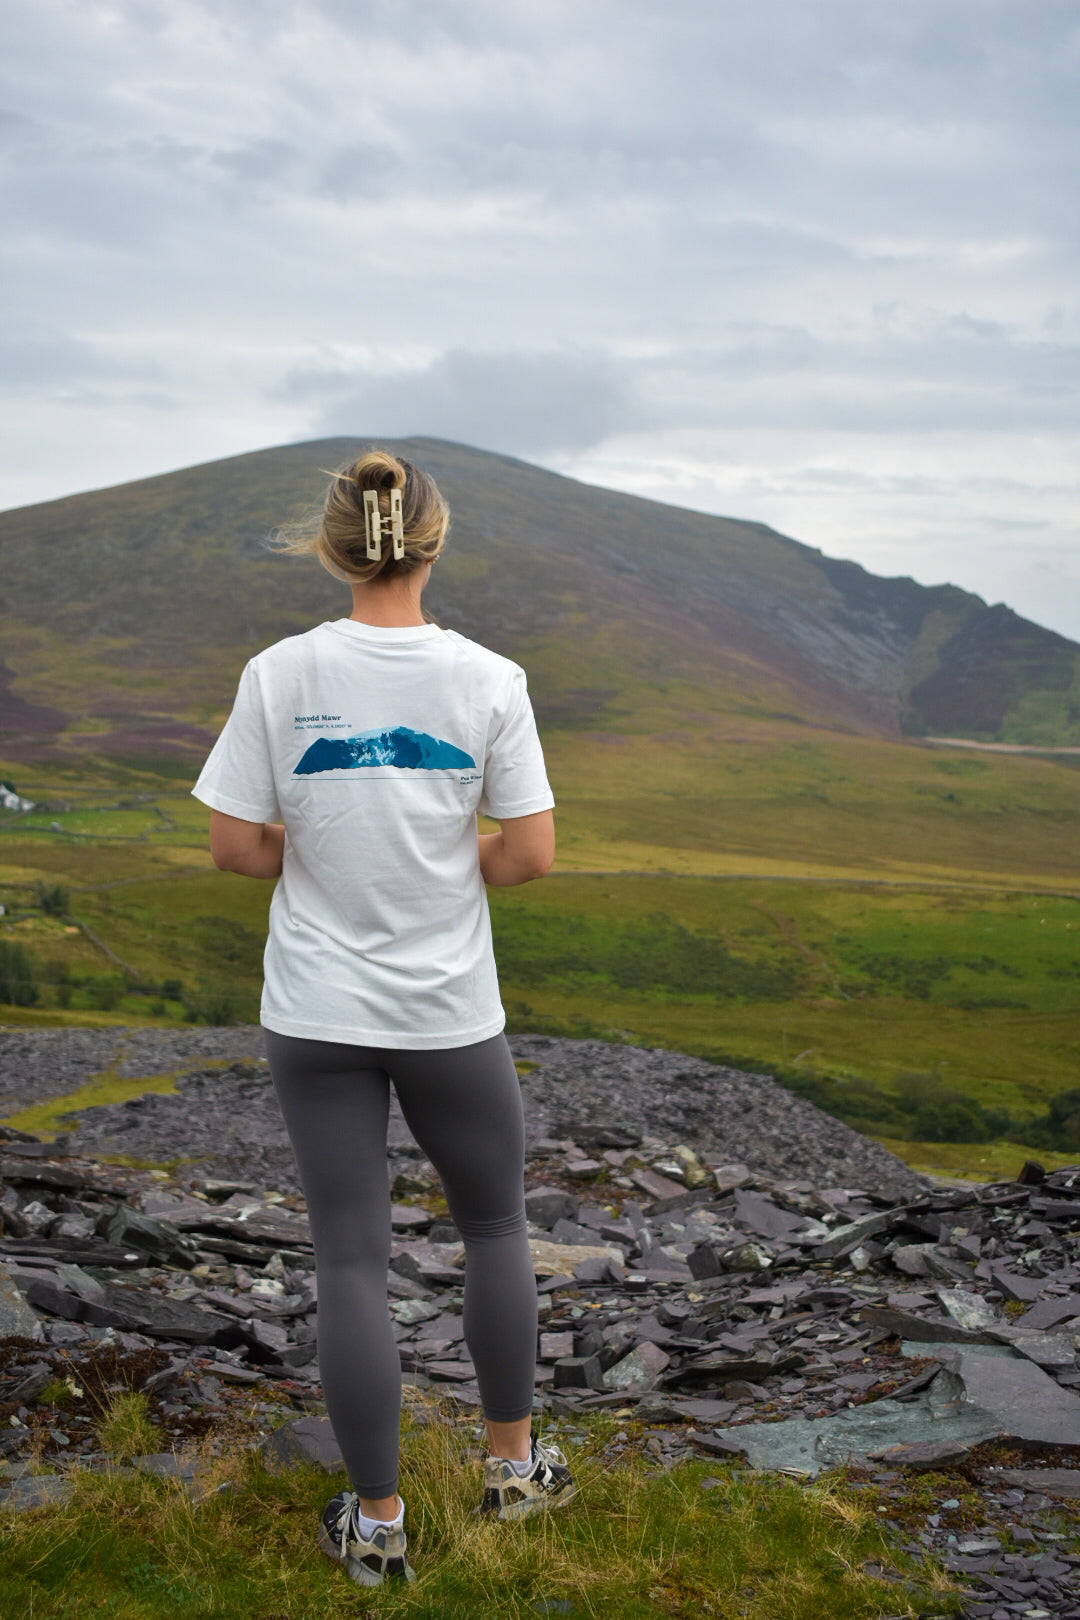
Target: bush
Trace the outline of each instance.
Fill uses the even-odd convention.
[[[86,980],[86,991],[92,1007],[98,1010],[110,1011],[116,1008],[127,986],[111,977],[100,977]]]
[[[1033,1120],[1024,1130],[1025,1141],[1035,1147],[1053,1151],[1071,1152],[1080,1149],[1080,1088],[1073,1088],[1060,1094],[1052,1100],[1046,1114]]]
[[[62,917],[67,914],[69,906],[69,891],[60,884],[50,885],[39,881],[35,886],[35,892],[38,904],[46,915]]]
[[[218,1026],[258,1022],[258,997],[254,993],[201,979],[197,990],[184,992],[182,1013],[185,1021]]]
[[[1009,1134],[1014,1123],[1008,1109],[1001,1107],[988,1108],[963,1094],[942,1084],[940,1074],[935,1071],[906,1071],[898,1075],[899,1105],[911,1115],[906,1133],[910,1140],[934,1142],[984,1142]]]
[[[23,945],[0,939],[0,1002],[13,1006],[26,1007],[35,1005],[39,999],[36,963]]]

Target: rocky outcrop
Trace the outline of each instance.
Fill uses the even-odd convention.
[[[1062,1553],[1055,1507],[1080,1493],[1080,1168],[1046,1175],[1029,1165],[1014,1183],[940,1186],[906,1174],[884,1186],[873,1143],[858,1151],[760,1080],[663,1054],[528,1038],[516,1042],[531,1125],[526,1202],[540,1313],[535,1379],[538,1405],[571,1426],[579,1412],[606,1407],[627,1420],[610,1451],[642,1444],[660,1466],[705,1453],[807,1476],[842,1460],[853,1466],[852,1483],[888,1504],[910,1470],[959,1471],[981,1494],[985,1522],[976,1534],[945,1496],[917,1529],[898,1517],[894,1533],[915,1555],[934,1554],[965,1580],[967,1615],[1080,1613],[1075,1559]],[[282,1145],[252,1125],[270,1091],[259,1063],[239,1060],[226,1070],[196,1069],[180,1092],[143,1108],[87,1111],[67,1144],[45,1143],[0,1127],[0,1445],[11,1503],[42,1500],[45,1488],[21,1460],[38,1455],[60,1471],[98,1463],[94,1422],[109,1389],[142,1388],[167,1443],[177,1451],[243,1407],[253,1440],[279,1461],[303,1455],[335,1468],[339,1457],[319,1408],[315,1268],[303,1201],[284,1179],[262,1179]],[[407,1384],[463,1412],[479,1401],[462,1325],[464,1247],[442,1207],[433,1168],[399,1129],[387,1161],[394,1222],[389,1304]],[[139,1157],[173,1159],[186,1116],[190,1162],[166,1173],[93,1159],[85,1139],[139,1144]],[[307,1414],[282,1430],[267,1415],[285,1400]],[[214,1085],[224,1112],[209,1140],[202,1115]],[[724,1149],[730,1129],[762,1155],[735,1160]],[[698,1100],[725,1112],[711,1141]],[[866,1178],[840,1179],[860,1161]]]

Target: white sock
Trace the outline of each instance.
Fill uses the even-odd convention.
[[[501,1459],[510,1463],[518,1477],[524,1478],[530,1473],[534,1465],[534,1459],[531,1441],[529,1454],[525,1460],[509,1459]]]
[[[399,1510],[397,1516],[390,1520],[376,1520],[367,1518],[361,1511],[358,1502],[355,1509],[355,1517],[359,1532],[365,1539],[370,1539],[380,1527],[392,1530],[399,1530],[403,1528],[404,1510],[403,1500],[398,1496]]]

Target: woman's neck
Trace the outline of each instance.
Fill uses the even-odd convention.
[[[390,628],[419,626],[426,623],[421,606],[421,596],[430,568],[421,567],[407,574],[388,580],[352,584],[352,610],[349,616],[352,620],[378,627]]]

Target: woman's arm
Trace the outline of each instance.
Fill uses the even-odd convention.
[[[494,886],[512,886],[543,877],[551,867],[555,849],[554,821],[552,810],[545,810],[535,814],[502,820],[499,832],[479,835],[479,855],[481,872],[485,883]]]
[[[210,824],[210,848],[213,861],[219,869],[259,878],[277,878],[281,875],[284,844],[284,827],[278,824],[249,822],[211,809]]]

